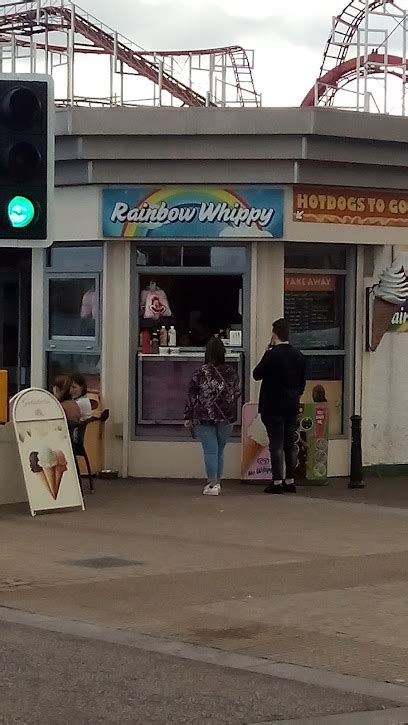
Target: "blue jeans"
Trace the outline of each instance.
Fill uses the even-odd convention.
[[[196,438],[200,441],[202,445],[207,476],[208,481],[219,481],[222,477],[224,465],[224,450],[227,442],[232,432],[233,425],[226,423],[217,423],[213,425],[207,424],[202,424],[195,426],[194,430]]]

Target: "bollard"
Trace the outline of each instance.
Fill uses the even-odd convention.
[[[351,451],[350,477],[349,488],[354,489],[364,488],[363,473],[361,439],[362,429],[362,418],[358,415],[353,415],[351,418],[351,430],[352,434]]]

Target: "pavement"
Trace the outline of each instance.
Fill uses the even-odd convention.
[[[137,723],[143,725],[147,723],[231,724],[269,722],[273,719],[328,716],[338,713],[349,714],[357,711],[384,712],[384,708],[399,713],[393,702],[356,693],[345,693],[322,686],[316,686],[234,668],[224,667],[148,651],[120,642],[108,642],[91,636],[81,637],[39,629],[35,626],[24,626],[0,622],[0,721],[6,723],[53,725],[57,723]]]
[[[0,508],[0,543],[2,554],[0,580],[0,656],[8,662],[5,678],[13,689],[23,661],[26,687],[16,709],[15,694],[8,698],[0,677],[0,722],[69,722],[66,712],[75,712],[76,722],[208,722],[249,723],[297,721],[329,723],[342,712],[343,722],[408,722],[408,500],[403,479],[369,481],[364,490],[350,491],[345,480],[332,482],[326,487],[302,488],[296,496],[265,496],[260,487],[228,483],[221,497],[202,497],[199,482],[97,481],[95,495],[85,497],[86,512],[74,511],[30,517],[22,505]],[[66,676],[65,701],[58,707],[72,707],[67,692],[83,685],[82,711],[55,710],[47,721],[43,712],[24,720],[29,693],[50,683],[50,674],[58,692]],[[124,684],[124,691],[141,715],[132,714],[122,697],[116,703],[108,677],[113,671]],[[101,706],[87,710],[86,695],[102,671]],[[147,710],[149,697],[157,698],[152,711]],[[101,707],[106,694],[112,710]],[[42,661],[49,666],[41,682]],[[180,712],[169,705],[176,698]],[[137,682],[130,695],[129,682]]]

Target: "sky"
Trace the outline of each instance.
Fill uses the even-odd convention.
[[[216,47],[228,45],[241,45],[246,48],[255,50],[255,78],[256,90],[262,93],[263,105],[284,106],[298,105],[312,86],[318,74],[325,43],[330,33],[332,16],[340,14],[348,0],[243,0],[115,0],[78,0],[82,8],[146,49],[171,49]]]

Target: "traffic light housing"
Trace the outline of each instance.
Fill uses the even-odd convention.
[[[52,226],[54,187],[54,107],[53,82],[50,77],[36,74],[19,75],[9,74],[0,74],[0,246],[46,247],[52,244]]]

